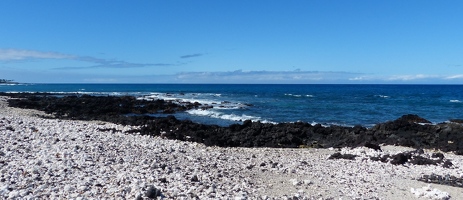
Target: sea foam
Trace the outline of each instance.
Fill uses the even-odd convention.
[[[192,110],[188,110],[187,113],[191,115],[204,116],[219,119],[233,121],[239,122],[247,120],[250,120],[254,122],[260,121],[264,123],[275,123],[267,120],[261,120],[263,119],[259,117],[242,114],[242,115],[231,114],[227,114],[211,109],[206,110],[198,109],[194,109]]]

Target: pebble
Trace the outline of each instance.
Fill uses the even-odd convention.
[[[441,191],[435,188],[434,189],[429,185],[426,186],[418,189],[411,188],[411,192],[418,198],[426,198],[438,200],[446,200],[450,199],[450,195],[446,192]]]
[[[90,122],[38,118],[37,115],[45,115],[37,111],[5,107],[5,97],[0,97],[0,189],[0,199],[143,199],[161,197],[168,199],[295,199],[381,199],[430,198],[422,191],[431,192],[422,188],[428,184],[415,181],[424,174],[435,174],[462,177],[463,171],[459,166],[463,166],[463,157],[444,152],[445,159],[451,159],[454,167],[401,165],[395,166],[388,163],[376,162],[364,158],[386,154],[393,154],[409,150],[401,147],[382,148],[383,152],[378,152],[368,148],[318,149],[225,148],[207,147],[202,144],[178,141],[126,133],[134,127],[101,122]],[[446,194],[456,199],[463,199],[463,190],[444,186],[439,191],[443,198]],[[337,152],[357,155],[354,160],[333,160],[327,159],[330,155]],[[111,132],[100,131],[105,129],[118,130]]]

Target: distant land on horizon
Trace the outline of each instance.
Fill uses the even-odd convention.
[[[14,82],[14,80],[2,79],[0,79],[0,84],[18,84],[18,82]]]
[[[171,84],[175,85],[178,84],[183,85],[181,84],[194,85],[463,85],[459,83],[194,83],[196,82],[188,83],[168,83],[170,82],[162,83],[129,83],[125,82],[115,83],[116,82],[108,83],[95,83],[91,82],[87,83],[59,83],[53,82],[47,83],[41,82],[37,83],[23,82],[17,82],[13,80],[7,79],[0,79],[0,85],[3,84],[62,84],[66,85],[73,84],[83,84],[81,85],[90,84],[99,84],[103,85],[108,84],[108,85],[115,84],[142,84],[165,84],[169,85]]]

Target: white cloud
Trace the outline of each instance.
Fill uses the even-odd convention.
[[[390,77],[387,79],[385,80],[398,81],[410,81],[415,80],[426,79],[439,78],[439,76],[437,75],[429,75],[421,74],[418,74],[414,75],[394,75]]]
[[[377,77],[371,76],[359,76],[351,78],[347,79],[350,81],[367,81],[377,79]]]
[[[155,66],[162,67],[172,66],[176,65],[180,65],[183,63],[170,64],[172,63],[133,63],[124,61],[103,59],[89,56],[81,56],[51,52],[36,51],[32,50],[16,49],[0,49],[0,61],[23,61],[41,59],[53,59],[70,60],[83,62],[88,63],[94,64],[90,66],[68,67],[59,67],[53,69],[62,70],[67,70],[99,68],[134,68]]]
[[[441,75],[422,74],[400,75],[383,75],[367,74],[344,72],[320,71],[303,71],[299,70],[291,71],[248,71],[236,70],[238,71],[220,72],[187,72],[176,74],[175,80],[181,82],[204,83],[383,83],[387,84],[398,83],[407,83],[411,84],[416,83],[441,83],[450,82],[454,83],[459,80],[463,79],[463,74],[447,76]]]
[[[332,83],[401,83],[446,83],[444,82],[454,83],[463,78],[463,74],[450,75],[432,74],[407,74],[385,75],[358,73],[339,71],[305,71],[298,69],[299,70],[287,71],[245,71],[241,70],[229,71],[207,72],[185,72],[173,74],[176,78],[175,80],[185,82],[229,82],[234,80],[248,82],[269,82],[274,81],[285,82],[305,82],[309,83],[317,81],[323,83],[327,82]]]
[[[75,56],[64,54],[52,52],[45,52],[29,50],[13,49],[0,49],[0,60],[3,61],[15,61],[33,59],[73,59],[76,57]]]
[[[456,74],[458,75],[453,75],[445,77],[445,79],[463,79],[463,74]]]
[[[463,79],[463,74],[449,75],[424,74],[411,74],[407,75],[366,75],[350,78],[347,80],[360,83],[365,82],[388,83],[446,83],[446,82],[450,83],[454,83],[459,80]]]
[[[293,83],[308,83],[345,81],[354,76],[358,76],[359,73],[318,71],[303,71],[299,70],[291,71],[249,71],[235,70],[237,71],[219,72],[187,72],[176,74],[176,80],[181,82],[222,83]]]

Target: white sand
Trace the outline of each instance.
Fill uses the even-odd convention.
[[[444,152],[445,157],[452,160],[454,167],[449,169],[438,166],[395,165],[369,160],[367,156],[381,153],[366,148],[342,149],[342,153],[351,153],[359,155],[355,160],[332,160],[326,159],[332,154],[339,151],[331,149],[281,149],[259,148],[229,148],[207,147],[201,144],[168,140],[160,138],[128,134],[124,132],[133,128],[109,123],[44,119],[35,116],[42,112],[5,107],[5,97],[0,97],[0,199],[35,199],[125,199],[146,198],[146,190],[151,186],[158,188],[165,199],[265,199],[286,199],[294,197],[298,199],[414,199],[418,198],[425,199],[463,199],[463,188],[432,184],[429,184],[415,180],[425,174],[452,175],[458,177],[463,177],[463,157]],[[382,153],[396,154],[411,149],[400,147],[385,146]],[[114,128],[122,132],[105,132],[98,129]],[[433,197],[426,196],[433,193]]]

